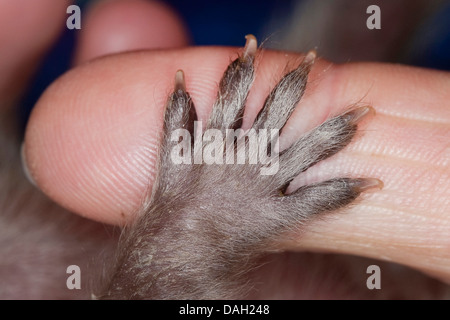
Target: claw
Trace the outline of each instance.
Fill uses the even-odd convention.
[[[310,65],[314,64],[315,60],[317,55],[316,50],[310,50],[306,55],[303,61],[304,64]]]
[[[382,189],[384,185],[382,181],[378,179],[372,178],[362,178],[360,179],[355,179],[351,180],[348,182],[353,191],[359,193],[366,191],[370,189],[377,188],[381,190]]]
[[[257,40],[255,36],[251,34],[249,34],[245,36],[246,40],[246,43],[244,49],[244,53],[242,59],[245,60],[249,57],[254,57],[256,53],[257,49]]]
[[[375,115],[375,110],[373,107],[369,106],[363,106],[365,107],[360,107],[351,111],[350,111],[343,115],[343,116],[351,125],[355,125],[359,123],[362,119],[370,115]]]
[[[182,90],[180,91],[186,92],[186,86],[184,74],[183,70],[179,70],[176,72],[175,79],[175,83],[174,90],[177,91]]]

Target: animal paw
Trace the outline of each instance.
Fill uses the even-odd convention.
[[[298,67],[283,76],[267,97],[251,128],[244,132],[241,127],[246,100],[254,79],[257,48],[256,39],[250,35],[242,54],[228,66],[218,86],[218,94],[206,125],[197,120],[194,104],[186,89],[184,72],[180,70],[176,73],[174,90],[168,99],[164,119],[164,128],[159,157],[158,175],[151,194],[135,222],[125,230],[120,243],[115,265],[100,297],[107,298],[163,298],[172,299],[235,298],[244,293],[246,285],[245,274],[257,265],[258,258],[274,246],[284,233],[299,227],[303,222],[321,213],[333,211],[349,204],[368,188],[381,187],[381,180],[343,177],[303,186],[288,195],[285,191],[292,179],[320,161],[334,155],[350,143],[355,135],[359,121],[374,110],[368,106],[355,108],[328,120],[306,134],[281,153],[278,149],[278,137],[304,93],[308,77],[316,56],[314,50],[308,53]]]

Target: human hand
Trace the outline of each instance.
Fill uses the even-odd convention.
[[[328,219],[311,222],[296,240],[285,244],[288,250],[314,250],[346,253],[393,261],[419,269],[446,282],[450,281],[448,240],[450,185],[450,110],[448,106],[450,80],[448,73],[400,66],[369,63],[333,65],[325,61],[318,61],[312,71],[309,89],[290,121],[284,133],[284,141],[291,141],[332,114],[336,114],[350,104],[363,100],[374,106],[378,114],[361,128],[362,134],[344,151],[313,168],[294,183],[345,175],[376,177],[384,182],[384,190],[364,195],[357,204]],[[154,175],[155,154],[162,123],[162,112],[177,69],[184,69],[187,80],[187,88],[195,102],[199,118],[205,119],[215,98],[217,83],[230,58],[235,56],[236,48],[190,48],[132,53],[108,57],[76,68],[54,83],[38,102],[28,125],[25,142],[25,152],[30,172],[40,189],[57,202],[77,213],[95,220],[115,224],[123,224],[137,208]],[[248,101],[244,124],[254,118],[266,95],[288,63],[299,59],[292,53],[265,51],[260,61],[255,82]],[[89,41],[88,27],[80,45],[77,62],[81,62],[106,51],[107,43]],[[92,18],[100,27],[107,23],[97,16]],[[148,41],[144,30],[141,40]],[[128,43],[121,50],[129,49]]]

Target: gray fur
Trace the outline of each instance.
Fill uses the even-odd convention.
[[[175,90],[168,99],[164,123],[164,132],[160,150],[159,173],[150,196],[134,223],[126,228],[121,239],[115,265],[111,271],[111,276],[97,296],[104,299],[219,299],[241,297],[249,288],[244,280],[249,271],[257,266],[259,260],[268,251],[274,248],[286,233],[294,229],[314,215],[338,209],[352,202],[359,194],[367,182],[363,179],[340,178],[302,187],[290,195],[284,195],[284,189],[294,176],[321,160],[335,154],[350,142],[356,131],[356,121],[352,111],[329,120],[302,138],[285,151],[280,159],[280,171],[274,176],[260,175],[261,164],[223,165],[189,164],[175,165],[171,162],[170,153],[174,142],[170,140],[171,131],[180,128],[186,128],[194,134],[192,123],[196,118],[192,101],[184,86],[184,77],[178,72]],[[223,131],[228,128],[236,128],[242,115],[245,101],[253,79],[254,58],[247,55],[232,62],[225,72],[219,86],[219,93],[206,128],[217,128]],[[283,77],[267,99],[254,124],[253,128],[282,129],[303,94],[314,57],[310,53],[297,68]]]
[[[306,88],[307,78],[313,64],[314,63],[315,53],[310,52],[302,63],[295,69],[285,75],[274,88],[266,99],[263,107],[257,116],[253,125],[254,129],[267,128],[282,129],[302,97]]]
[[[254,78],[254,57],[247,55],[238,58],[229,65],[220,82],[218,95],[213,107],[212,112],[209,119],[207,128],[215,128],[224,130],[230,128],[235,129],[241,126],[245,104],[250,88]]]
[[[357,124],[352,122],[353,116],[359,108],[328,120],[302,137],[280,155],[280,169],[276,176],[277,181],[280,183],[280,187],[284,186],[299,174],[320,161],[331,156],[339,151],[349,143],[355,135],[357,128]]]

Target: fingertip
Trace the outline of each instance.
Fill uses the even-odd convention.
[[[49,87],[37,103],[30,117],[25,136],[25,153],[29,171],[39,188],[52,199],[69,210],[91,219],[114,225],[124,225],[138,207],[153,177],[156,150],[158,141],[160,111],[156,108],[157,104],[149,99],[149,91],[144,82],[133,81],[134,68],[115,76],[116,71],[110,71],[112,66],[99,61],[90,65],[86,68],[77,68],[64,75]]]
[[[178,14],[171,8],[162,2],[138,0],[115,0],[111,1],[102,1],[95,3],[87,15],[81,31],[75,56],[75,65],[99,56],[120,52],[144,49],[151,49],[172,48],[186,46],[189,42],[189,36],[187,30]]]
[[[33,186],[37,186],[35,181],[30,171],[28,164],[27,157],[25,151],[25,145],[23,142],[20,148],[20,158],[21,162],[22,170],[26,178]]]
[[[0,36],[2,46],[0,52],[0,108],[13,106],[35,70],[37,64],[40,60],[45,52],[56,38],[63,27],[63,23],[67,7],[71,2],[67,0],[58,1],[48,0],[35,1],[21,0],[13,1],[0,1],[0,19],[1,23]]]

